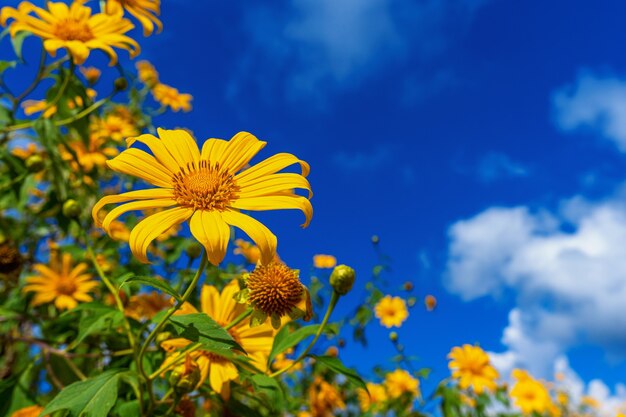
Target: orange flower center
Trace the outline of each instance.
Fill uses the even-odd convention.
[[[269,315],[275,314],[279,316],[283,316],[287,314],[302,300],[303,288],[295,271],[283,264],[275,262],[266,265],[259,265],[250,275],[248,279],[247,284],[249,291],[249,300],[256,308]]]
[[[192,208],[195,210],[205,210],[209,211],[216,210],[223,211],[227,209],[229,203],[234,200],[239,189],[235,182],[232,174],[226,170],[221,170],[219,164],[211,165],[209,161],[201,160],[197,166],[195,163],[190,163],[173,177],[174,194],[177,202],[180,206]]]
[[[95,38],[87,22],[83,20],[78,20],[69,18],[58,23],[55,28],[54,33],[57,38],[67,41],[77,41],[86,42]]]
[[[56,284],[56,289],[58,294],[71,296],[77,291],[77,286],[74,280],[69,279],[66,277],[61,277]]]

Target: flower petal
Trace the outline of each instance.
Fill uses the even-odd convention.
[[[144,200],[127,203],[119,206],[109,212],[103,220],[102,227],[110,236],[112,232],[110,229],[111,222],[115,220],[124,213],[131,211],[142,210],[154,208],[161,208],[174,206],[178,203],[172,199],[155,199],[151,200]]]
[[[301,227],[307,227],[311,220],[313,213],[313,209],[308,199],[294,194],[292,195],[279,195],[237,199],[231,202],[230,206],[234,208],[246,210],[260,211],[269,210],[292,209],[299,209],[305,214],[306,218],[305,222]]]
[[[128,148],[136,141],[140,142],[148,146],[154,155],[154,157],[170,171],[175,174],[181,170],[181,166],[177,162],[165,145],[163,141],[150,134],[145,134],[132,138],[127,138],[126,140]]]
[[[160,212],[145,218],[135,226],[131,232],[129,239],[129,245],[134,256],[142,263],[149,263],[146,252],[152,241],[169,229],[185,221],[193,214],[192,209],[176,207],[171,209]]]
[[[190,162],[198,163],[200,157],[200,152],[197,144],[195,141],[187,131],[181,129],[175,130],[167,130],[159,128],[157,130],[158,134],[166,148],[182,168]]]
[[[228,170],[232,173],[239,171],[242,168],[266,145],[266,142],[260,141],[253,135],[247,132],[239,132],[229,141],[220,158],[219,161],[221,167]]]
[[[312,193],[310,185],[306,178],[299,174],[287,173],[280,173],[257,178],[252,181],[237,184],[242,188],[238,194],[239,198],[246,198],[271,195],[277,193],[291,190],[295,188],[303,189],[309,192],[308,199],[312,198]]]
[[[302,175],[306,177],[310,171],[309,165],[304,161],[300,160],[292,154],[286,153],[279,153],[268,158],[243,171],[236,176],[235,179],[239,184],[243,184],[247,181],[251,181],[256,178],[275,173],[289,166],[297,163],[300,164],[302,171]]]
[[[151,155],[139,149],[133,148],[129,148],[113,159],[107,162],[108,167],[117,172],[137,177],[142,179],[158,187],[168,188],[172,188],[172,177],[174,173],[170,171]]]
[[[160,188],[149,189],[133,191],[120,194],[111,195],[103,197],[96,203],[92,209],[92,217],[97,227],[101,227],[101,222],[98,216],[99,211],[106,205],[109,204],[125,202],[133,200],[166,199],[170,199],[174,197],[172,190]]]
[[[277,238],[269,229],[260,222],[247,215],[234,211],[226,211],[221,213],[223,220],[230,225],[237,227],[244,231],[255,243],[259,248],[261,252],[261,263],[266,264],[272,261],[275,256],[277,244]]]
[[[209,261],[216,266],[222,261],[225,256],[228,243],[230,236],[230,230],[228,226],[222,218],[219,212],[213,211],[198,210],[192,216],[189,224],[193,236],[205,247]]]
[[[227,141],[220,139],[210,138],[205,141],[202,147],[201,158],[202,160],[206,160],[214,164],[220,161],[224,151],[227,146]]]

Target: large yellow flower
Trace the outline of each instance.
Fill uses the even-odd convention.
[[[26,285],[23,289],[24,292],[34,292],[35,295],[32,301],[33,306],[54,302],[55,306],[60,310],[71,309],[77,306],[78,302],[91,302],[93,299],[88,293],[98,286],[97,282],[93,280],[90,274],[86,273],[87,267],[87,263],[80,263],[73,268],[71,254],[63,253],[61,262],[59,262],[58,254],[53,252],[50,257],[50,266],[39,264],[34,264],[33,269],[40,275],[32,276],[26,279]]]
[[[408,312],[405,301],[399,297],[392,297],[388,295],[384,297],[374,307],[375,315],[380,321],[382,325],[388,328],[395,326],[399,328],[408,316]]]
[[[231,328],[229,332],[233,338],[247,353],[252,365],[264,372],[267,368],[267,361],[273,343],[274,331],[269,324],[264,324],[251,328],[245,319]],[[236,303],[233,297],[239,290],[238,282],[234,280],[226,286],[220,294],[214,286],[204,285],[201,294],[201,310],[212,318],[219,324],[223,326],[227,325],[245,311],[246,305]],[[229,381],[238,379],[238,371],[234,364],[227,359],[210,352],[200,350],[189,353],[200,368],[200,379],[198,386],[202,385],[208,378],[211,387],[214,391],[224,395],[228,393]],[[185,347],[191,343],[188,339],[177,338],[162,342],[163,348],[170,352],[162,366],[164,368],[175,361],[179,360],[180,356],[186,354],[175,351]],[[188,314],[197,312],[194,307],[189,304],[185,304],[184,313]]]
[[[160,0],[108,0],[106,6],[107,13],[115,15],[122,13],[124,8],[142,24],[144,36],[148,36],[152,34],[156,25],[158,33],[162,30],[162,23],[157,17],[160,13]]]
[[[66,48],[76,64],[80,65],[87,59],[92,49],[102,49],[110,58],[110,65],[114,65],[117,61],[117,55],[113,47],[129,50],[132,58],[139,53],[140,48],[136,41],[124,34],[134,27],[130,21],[123,18],[121,14],[110,15],[102,13],[92,14],[91,9],[83,5],[81,1],[75,1],[69,6],[61,2],[47,2],[47,9],[40,8],[27,1],[23,1],[17,8],[5,7],[0,11],[0,24],[6,27],[7,20],[11,18],[15,20],[10,24],[10,33],[13,38],[18,32],[26,31],[42,38],[44,47],[50,55],[55,56],[58,49]],[[34,12],[35,16],[30,14]]]
[[[466,344],[461,347],[454,347],[449,354],[447,358],[451,359],[449,367],[452,372],[452,377],[458,380],[461,389],[466,389],[470,387],[478,394],[482,394],[485,390],[493,392],[496,388],[496,381],[499,376],[498,373],[490,363],[489,356],[479,347]]]
[[[311,198],[310,186],[305,177],[309,171],[309,164],[288,153],[277,154],[247,169],[241,171],[248,163],[266,144],[247,132],[238,133],[229,141],[218,139],[207,139],[200,152],[194,139],[185,130],[168,130],[158,129],[160,139],[148,134],[127,140],[130,147],[136,140],[150,147],[154,157],[139,149],[129,148],[107,163],[110,168],[118,172],[138,177],[158,187],[154,189],[141,190],[103,197],[93,208],[92,212],[95,223],[108,232],[112,221],[128,211],[171,207],[145,218],[133,228],[129,241],[130,249],[138,260],[148,263],[146,251],[153,240],[174,226],[188,220],[192,234],[206,249],[210,262],[215,265],[219,264],[225,256],[230,236],[230,225],[242,229],[261,249],[261,262],[268,263],[274,258],[277,244],[276,236],[260,222],[240,212],[240,210],[260,210],[299,209],[307,216],[303,228],[309,224],[312,214],[312,207],[308,198],[297,195],[293,191],[296,187],[308,191]],[[97,214],[106,204],[129,202],[114,209],[100,222]],[[301,164],[302,174],[276,172],[294,164]]]
[[[547,388],[539,381],[530,376],[526,371],[515,369],[511,374],[516,381],[511,390],[510,395],[515,405],[520,408],[523,414],[529,415],[535,412],[542,413],[549,411],[553,408],[553,403]]]

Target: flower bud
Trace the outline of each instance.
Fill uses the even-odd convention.
[[[408,307],[412,307],[416,304],[417,300],[415,297],[409,297],[407,300]]]
[[[326,356],[337,357],[339,353],[338,350],[339,349],[335,346],[331,346],[326,350],[325,354]]]
[[[173,387],[175,392],[180,395],[193,391],[199,382],[201,377],[200,370],[196,362],[191,359],[190,355],[186,355],[185,363],[176,367],[170,375],[169,380],[170,385]]]
[[[403,289],[408,292],[412,291],[414,287],[413,283],[409,281],[406,281],[403,285]]]
[[[114,80],[114,87],[116,91],[125,91],[128,87],[128,82],[125,78],[121,77],[118,78]]]
[[[346,340],[343,338],[339,338],[337,343],[340,348],[344,348],[346,345]]]
[[[431,295],[427,295],[424,301],[427,311],[433,311],[435,308],[437,304],[437,301],[435,297]]]
[[[203,247],[200,243],[194,242],[189,245],[186,250],[187,255],[191,260],[198,258],[202,253]]]
[[[80,205],[76,200],[72,199],[67,199],[63,205],[62,210],[63,215],[69,218],[74,218],[78,217],[82,213],[82,209]]]
[[[355,279],[355,271],[351,267],[344,265],[337,265],[334,269],[330,277],[330,283],[334,290],[340,295],[344,295],[348,293],[351,289],[354,283]]]
[[[372,245],[373,244],[375,245],[378,244],[380,240],[378,236],[377,235],[373,235],[371,238]]]
[[[391,331],[393,332],[390,332],[389,337],[390,340],[395,343],[398,339],[398,335],[395,331]]]
[[[31,155],[26,159],[25,164],[25,165],[29,172],[34,173],[40,172],[44,169],[45,165],[43,158],[39,155]]]

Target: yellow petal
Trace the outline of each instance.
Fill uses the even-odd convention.
[[[230,206],[238,209],[258,211],[289,209],[300,209],[305,215],[306,219],[302,227],[307,227],[311,220],[313,213],[313,209],[308,199],[294,194],[295,195],[275,196],[270,196],[247,198],[238,199],[231,202]]]
[[[288,153],[279,153],[268,158],[243,171],[236,176],[235,179],[238,183],[242,183],[245,181],[250,181],[254,178],[262,177],[271,174],[273,174],[289,166],[298,163],[301,167],[302,171],[302,175],[306,177],[309,173],[310,169],[308,164],[305,162],[300,160],[293,155]]]
[[[214,164],[220,161],[228,142],[222,139],[218,139],[210,138],[205,141],[202,148],[201,157],[202,160],[206,160]]]
[[[117,172],[137,177],[159,187],[168,188],[172,188],[172,177],[174,173],[170,171],[152,156],[142,150],[134,148],[131,148],[124,151],[115,158],[107,162],[108,167]]]
[[[232,173],[239,171],[242,168],[266,145],[266,142],[260,141],[253,135],[247,132],[239,132],[229,141],[220,158],[219,161],[221,167],[227,169]]]
[[[216,266],[222,261],[225,256],[228,243],[230,236],[230,230],[228,226],[222,218],[219,212],[213,211],[198,210],[193,215],[190,221],[190,230],[194,237],[205,247],[209,261]]]
[[[238,194],[239,198],[247,198],[261,196],[265,196],[281,192],[289,191],[297,188],[309,191],[308,199],[312,198],[312,193],[310,185],[306,178],[298,174],[288,173],[281,173],[259,177],[247,182],[237,182],[241,189]]]
[[[201,296],[201,310],[209,316],[215,319],[216,314],[216,309],[219,305],[219,293],[215,287],[210,285],[204,285],[202,289]]]
[[[170,172],[175,173],[180,171],[181,167],[176,160],[168,150],[163,142],[152,135],[148,134],[144,134],[133,138],[127,138],[126,141],[129,148],[136,141],[143,143],[148,146],[157,160],[167,168]]]
[[[183,130],[167,130],[159,128],[157,130],[158,134],[166,148],[178,163],[179,166],[184,167],[190,162],[198,163],[200,156],[200,152],[196,143],[189,133]]]
[[[252,239],[259,248],[261,252],[261,263],[266,264],[272,261],[275,256],[277,244],[277,238],[269,229],[260,222],[247,215],[234,211],[226,211],[222,213],[222,218],[225,222],[242,230]]]
[[[174,197],[172,190],[160,188],[149,189],[133,191],[120,194],[106,196],[102,198],[96,203],[92,209],[92,217],[97,227],[102,226],[98,215],[99,211],[106,205],[109,204],[125,202],[135,200],[166,199],[170,199]]]
[[[109,212],[103,220],[102,227],[109,235],[113,234],[110,228],[111,223],[124,213],[131,211],[142,210],[154,208],[161,208],[174,206],[178,203],[172,199],[156,199],[152,200],[144,200],[127,203],[119,206]]]
[[[172,227],[177,225],[187,220],[193,213],[191,209],[177,207],[160,212],[150,216],[144,219],[135,226],[131,232],[129,239],[129,245],[134,256],[142,263],[149,263],[146,252],[152,241]]]

